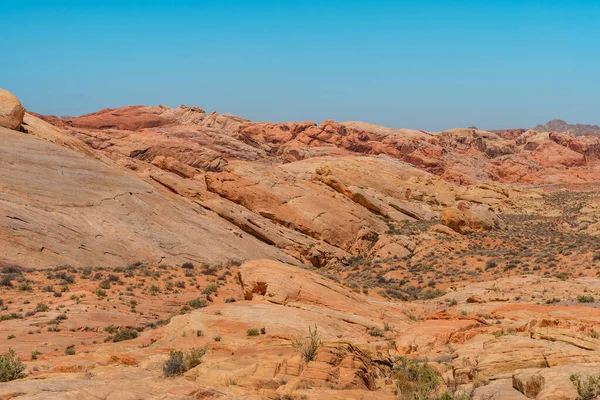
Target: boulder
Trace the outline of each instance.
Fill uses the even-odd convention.
[[[0,127],[4,127],[13,130],[19,130],[23,121],[25,111],[18,99],[12,93],[0,88]]]
[[[473,206],[465,202],[459,202],[456,207],[449,207],[442,210],[440,217],[442,224],[462,234],[468,234],[477,231],[485,231],[493,229],[500,226],[501,222],[497,215],[491,210],[489,206],[481,204]]]
[[[516,371],[512,378],[513,383],[513,387],[529,398],[534,398],[538,400],[575,400],[580,398],[576,388],[570,377],[578,377],[581,381],[585,382],[589,376],[597,376],[597,372],[599,367],[599,363],[589,363],[580,365],[572,364],[554,368],[530,368]]]

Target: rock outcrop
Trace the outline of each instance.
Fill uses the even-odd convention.
[[[497,215],[488,206],[478,205],[471,205],[465,202],[459,202],[458,206],[446,208],[441,211],[440,217],[442,224],[449,227],[459,233],[466,234],[476,231],[484,231],[493,229],[500,226],[501,222]]]
[[[13,130],[19,130],[23,121],[25,110],[17,98],[11,93],[0,88],[0,127],[2,127]]]

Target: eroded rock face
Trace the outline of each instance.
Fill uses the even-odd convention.
[[[42,116],[46,120],[59,127],[68,129],[93,147],[128,156],[133,154],[151,162],[154,157],[172,157],[195,168],[221,170],[233,159],[292,162],[313,157],[348,155],[385,155],[403,161],[453,182],[470,184],[489,180],[506,183],[564,183],[593,181],[596,175],[592,169],[598,162],[600,151],[597,136],[584,136],[574,137],[564,133],[529,130],[517,130],[497,133],[474,129],[454,129],[438,133],[404,129],[393,129],[361,122],[347,122],[325,121],[319,125],[312,122],[261,123],[227,114],[207,113],[199,107],[180,106],[174,109],[166,106],[131,106],[118,109],[107,109],[79,117],[62,118]]]
[[[442,224],[462,234],[467,234],[476,231],[484,231],[493,229],[500,226],[501,222],[497,215],[488,206],[478,205],[472,205],[465,202],[461,202],[455,207],[450,207],[442,210],[440,217]]]
[[[0,127],[7,128],[13,130],[19,130],[23,121],[25,111],[18,99],[12,93],[0,88]]]
[[[137,262],[168,263],[188,261],[225,261],[234,257],[245,260],[261,252],[292,261],[292,257],[244,233],[222,219],[210,215],[201,207],[181,197],[159,192],[150,184],[130,173],[110,160],[93,158],[78,151],[83,144],[67,137],[63,140],[58,132],[40,130],[40,135],[73,148],[67,148],[36,137],[37,125],[30,121],[28,128],[33,133],[28,135],[0,127],[0,137],[4,145],[0,147],[0,172],[1,192],[0,247],[3,259],[32,268],[56,266],[65,264],[117,266]]]

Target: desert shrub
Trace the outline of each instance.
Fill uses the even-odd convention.
[[[44,303],[38,303],[36,309],[37,312],[47,312],[49,310],[49,306]]]
[[[579,295],[577,298],[578,302],[581,303],[592,303],[595,301],[593,296],[589,295]]]
[[[19,357],[17,357],[15,352],[11,348],[5,353],[0,355],[0,382],[6,382],[18,379],[24,378],[25,376],[24,372],[26,368]]]
[[[75,346],[73,345],[71,345],[66,348],[65,349],[65,355],[75,355],[76,353]]]
[[[15,313],[12,313],[8,314],[0,315],[0,321],[3,321],[15,319],[22,319],[23,317],[23,315],[21,314]]]
[[[201,364],[202,360],[208,349],[208,347],[206,346],[202,348],[192,348],[187,352],[185,353],[184,358],[185,364],[187,369],[193,368]]]
[[[216,336],[213,336],[213,340],[216,342],[220,342],[222,338],[222,337],[218,335],[214,335]]]
[[[31,291],[32,289],[32,287],[30,283],[28,282],[24,282],[19,285],[18,289],[22,291]]]
[[[190,301],[188,303],[189,306],[195,309],[207,307],[208,303],[206,300],[197,298]]]
[[[169,377],[181,375],[186,372],[184,357],[184,355],[182,351],[171,350],[169,359],[163,364],[163,372],[166,377]]]
[[[201,293],[207,295],[211,294],[212,293],[216,293],[218,290],[218,285],[214,283],[210,283],[203,289]]]
[[[368,331],[369,335],[376,337],[384,337],[385,335],[383,330],[377,327],[373,327]]]
[[[113,338],[113,342],[117,342],[134,339],[138,337],[138,333],[135,329],[125,328],[124,329],[120,329],[114,334]]]
[[[159,294],[160,292],[160,287],[156,286],[157,285],[152,285],[149,290],[151,295],[155,296]]]
[[[432,398],[433,394],[437,392],[442,380],[438,373],[426,363],[421,363],[401,357],[394,365],[392,375],[396,382],[396,388],[398,399],[405,400],[414,400],[428,399]]]
[[[186,262],[181,265],[181,268],[186,269],[190,269],[190,270],[194,269],[194,264],[190,262]]]
[[[215,265],[212,266],[204,265],[202,270],[202,274],[207,275],[216,275],[219,269],[219,267]]]
[[[491,259],[490,259],[486,261],[486,270],[496,268],[498,265],[496,261]]]
[[[260,333],[259,329],[255,328],[252,328],[247,330],[247,336],[259,336],[260,334]]]
[[[316,324],[313,331],[309,325],[309,335],[307,338],[297,339],[292,343],[294,350],[301,353],[307,363],[308,362],[315,360],[318,350],[323,344],[321,340],[317,330]]]
[[[176,282],[175,283],[175,287],[182,289],[184,289],[186,286],[184,281],[178,281]]]
[[[163,365],[163,372],[165,376],[169,377],[181,375],[190,369],[195,367],[201,363],[203,357],[207,351],[206,345],[204,348],[192,348],[187,352],[172,350],[169,358]]]
[[[596,376],[588,376],[587,379],[583,379],[580,375],[571,375],[570,379],[573,384],[576,388],[579,396],[577,400],[592,400],[596,398],[600,393],[600,377]]]
[[[419,298],[424,299],[431,299],[439,297],[444,295],[446,293],[445,292],[439,289],[427,289],[420,293]]]
[[[262,335],[266,334],[266,328],[264,327],[263,326],[260,330],[260,332]]]
[[[4,274],[22,274],[24,268],[20,266],[12,264],[10,264],[2,267],[1,272]]]
[[[0,280],[0,286],[9,287],[13,287],[12,281],[12,277],[9,275],[4,275]]]

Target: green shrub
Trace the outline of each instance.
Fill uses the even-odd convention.
[[[371,336],[378,337],[384,337],[385,335],[383,330],[377,327],[372,327],[368,332]]]
[[[444,295],[446,293],[445,292],[439,289],[427,289],[420,293],[420,294],[419,298],[424,299],[431,299],[439,297]]]
[[[190,301],[188,303],[189,306],[195,309],[207,307],[208,303],[206,300],[197,298]]]
[[[218,285],[214,283],[210,283],[203,289],[201,293],[207,295],[214,293],[216,293],[218,290]]]
[[[577,299],[579,303],[593,303],[595,300],[593,296],[589,295],[579,295],[577,298]]]
[[[309,327],[309,335],[307,338],[299,339],[295,340],[292,344],[294,349],[302,354],[306,362],[309,362],[315,360],[318,350],[323,344],[317,331],[317,327],[315,324],[314,330]]]
[[[187,352],[172,350],[169,358],[163,365],[163,372],[165,376],[169,377],[181,375],[190,369],[195,367],[201,363],[203,357],[206,353],[208,349],[206,345],[204,348],[192,348]]]
[[[75,346],[73,345],[69,345],[65,350],[65,355],[75,355],[76,353]]]
[[[37,312],[47,312],[49,310],[49,306],[44,303],[38,303],[36,309]]]
[[[260,334],[260,333],[259,329],[255,328],[252,328],[247,330],[247,336],[259,336]]]
[[[151,295],[155,296],[159,294],[160,292],[160,287],[156,286],[157,285],[152,285],[149,290]]]
[[[126,328],[118,330],[114,335],[113,338],[113,342],[117,342],[134,339],[138,337],[138,332],[134,329]]]
[[[185,353],[185,362],[187,369],[193,368],[202,363],[202,359],[207,352],[208,347],[206,346],[202,348],[191,348],[189,351]]]
[[[104,280],[106,281],[102,281],[99,285],[99,288],[102,289],[109,289],[111,288],[111,284],[109,280]]]
[[[171,350],[169,359],[163,364],[163,372],[166,377],[169,377],[181,375],[186,372],[185,364],[184,359],[184,355],[182,351]]]
[[[0,321],[3,321],[15,319],[22,319],[23,317],[23,315],[21,314],[15,313],[12,313],[8,314],[0,315]]]
[[[442,380],[438,373],[426,363],[421,363],[402,357],[393,365],[393,376],[396,381],[396,387],[398,399],[411,399],[419,400],[430,399],[438,390]]]
[[[573,384],[576,388],[579,395],[578,400],[591,400],[596,399],[599,394],[600,396],[600,376],[588,376],[587,379],[582,379],[581,375],[571,375],[570,379]]]
[[[18,379],[24,378],[26,375],[22,372],[24,372],[26,368],[21,359],[17,357],[15,352],[11,348],[5,353],[0,355],[0,382],[6,382]]]

